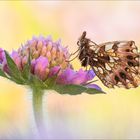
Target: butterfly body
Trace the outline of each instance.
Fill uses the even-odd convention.
[[[115,86],[127,88],[137,87],[140,83],[140,55],[134,41],[116,41],[108,42],[101,44],[98,45],[86,37],[86,32],[85,33],[84,31],[82,35],[77,43],[79,47],[79,55],[78,57],[81,62],[81,65],[85,67],[90,66],[98,77],[106,87],[112,88]]]

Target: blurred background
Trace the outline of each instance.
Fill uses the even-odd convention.
[[[76,41],[84,30],[87,31],[87,36],[98,44],[99,43],[116,40],[134,40],[139,47],[140,45],[140,2],[138,1],[91,1],[14,1],[0,1],[0,47],[2,47],[10,52],[13,49],[17,49],[22,43],[24,44],[26,40],[31,39],[33,35],[37,36],[41,35],[46,36],[51,34],[54,40],[61,38],[64,46],[68,46],[71,53],[77,50]],[[54,92],[49,92],[44,98],[44,108],[48,139],[91,139],[95,138],[114,139],[140,139],[140,92],[140,87],[128,90],[120,88],[108,89],[102,85],[102,84],[99,80],[97,83],[109,94],[103,95],[89,95],[85,93],[81,95],[74,96],[66,95],[60,95]],[[31,94],[30,90],[25,87],[20,86],[1,77],[0,78],[0,138],[11,138],[28,137],[30,131],[34,130],[33,118],[32,117]],[[74,59],[73,64],[75,69],[80,69],[80,62]]]

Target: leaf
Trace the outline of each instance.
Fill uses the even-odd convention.
[[[75,95],[80,94],[84,92],[88,92],[86,93],[91,94],[103,93],[103,92],[96,89],[91,89],[90,87],[90,89],[83,86],[77,85],[55,85],[53,88],[54,90],[61,94],[66,94]]]
[[[1,68],[0,71],[0,76],[4,77],[8,78],[7,77],[3,70]]]
[[[5,52],[6,58],[8,67],[10,71],[10,73],[11,79],[17,83],[23,84],[24,82],[20,72],[17,67],[14,61],[13,60],[5,50]]]

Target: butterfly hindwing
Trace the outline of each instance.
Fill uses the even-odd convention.
[[[106,87],[113,87],[115,86],[129,88],[133,87],[137,87],[140,83],[140,63],[139,59],[140,55],[139,56],[138,50],[136,46],[134,41],[115,41],[113,42],[108,42],[103,44],[99,44],[98,51],[96,52],[97,56],[97,57],[92,56],[90,61],[93,61],[93,65],[91,62],[92,67],[96,74]],[[97,60],[96,66],[95,63],[95,57]]]

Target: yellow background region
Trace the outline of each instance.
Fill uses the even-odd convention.
[[[43,35],[43,36],[52,35],[54,40],[61,38],[64,46],[68,45],[70,52],[75,52],[77,48],[76,41],[85,29],[88,37],[98,44],[99,43],[116,40],[134,40],[139,47],[140,45],[140,2],[138,1],[133,2],[121,1],[75,1],[20,1],[22,2],[14,1],[0,1],[0,47],[1,47],[10,52],[14,49],[17,49],[23,42],[23,44],[34,35],[36,36]],[[67,95],[61,95],[51,91],[44,97],[45,104],[44,109],[47,128],[48,138],[67,138],[71,139],[90,138],[115,138],[117,139],[140,138],[140,92],[140,87],[133,89],[128,89],[130,90],[120,88],[110,89],[104,87],[100,81],[97,82],[107,94],[105,95],[89,95],[85,93],[80,95],[73,96]],[[32,126],[31,107],[31,91],[25,87],[20,86],[4,78],[0,77],[0,138],[3,137],[22,136],[27,135],[28,131]],[[75,69],[81,68],[79,60],[74,60],[73,63]]]

